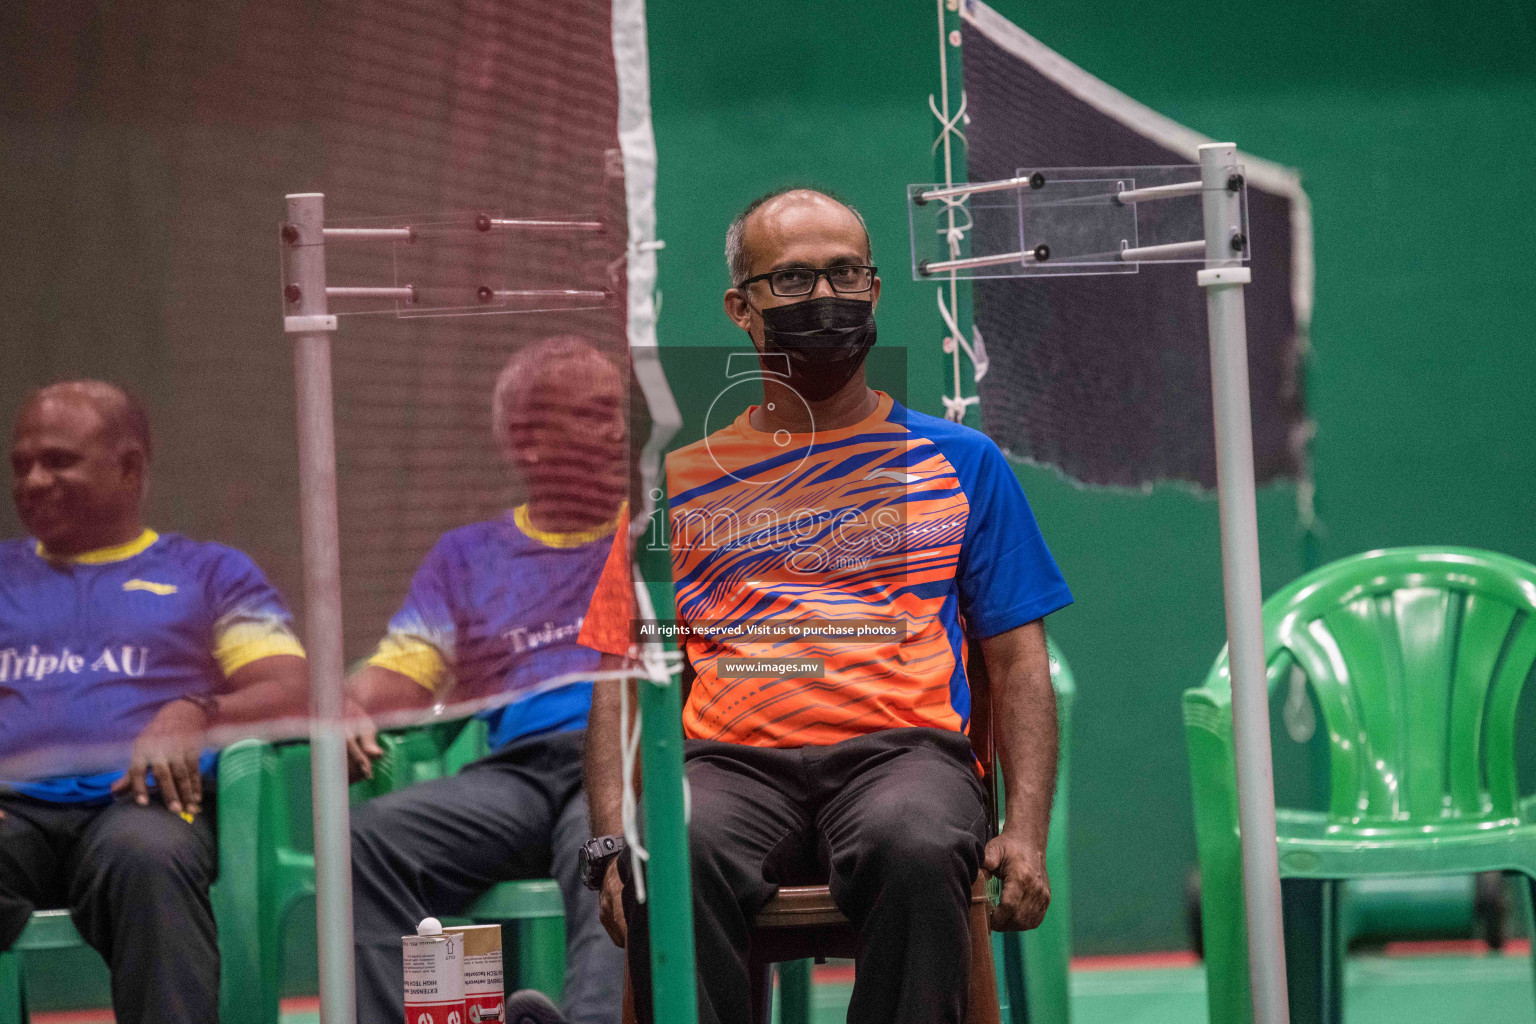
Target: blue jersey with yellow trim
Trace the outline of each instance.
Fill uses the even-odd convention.
[[[468,702],[504,694],[527,693],[509,704],[481,713],[488,722],[492,750],[521,737],[585,728],[593,689],[590,680],[545,689],[543,685],[561,676],[596,672],[600,656],[576,641],[617,524],[579,533],[556,533],[538,530],[528,521],[526,505],[503,517],[445,533],[417,571],[404,603],[369,663],[404,674],[451,703]]]
[[[264,656],[304,653],[292,631],[290,614],[277,593],[249,557],[230,547],[147,530],[134,542],[68,558],[50,558],[34,540],[0,541],[0,772],[1,786],[38,799],[64,803],[104,802],[126,766],[130,744],[165,704],[187,695],[216,695],[234,671]],[[215,755],[205,755],[205,771]]]

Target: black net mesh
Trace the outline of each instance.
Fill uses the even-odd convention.
[[[239,546],[264,568],[303,621],[291,351],[281,332],[277,232],[285,192],[324,191],[328,224],[494,210],[508,217],[599,218],[606,229],[596,233],[526,233],[509,238],[503,274],[510,288],[607,288],[609,299],[581,312],[431,319],[343,318],[334,353],[347,652],[352,659],[368,653],[426,551],[445,529],[501,513],[519,497],[519,483],[499,461],[490,430],[491,385],[510,352],[548,334],[581,332],[622,364],[625,358],[625,207],[610,2],[582,0],[553,7],[525,0],[356,0],[319,4],[287,0],[235,5],[170,0],[148,5],[7,4],[0,16],[0,118],[8,141],[0,150],[0,170],[16,198],[0,213],[8,273],[0,407],[13,412],[26,388],[58,378],[94,376],[129,385],[144,396],[161,439],[150,512],[155,525]],[[333,246],[327,264],[332,285],[382,284],[376,249]],[[9,509],[0,513],[7,537],[21,532]],[[367,304],[334,302],[336,313]]]
[[[0,211],[0,250],[12,271],[0,286],[9,327],[0,337],[0,416],[15,417],[28,391],[52,381],[98,377],[142,396],[156,439],[145,525],[197,543],[188,565],[214,541],[248,555],[293,614],[291,630],[307,642],[292,342],[284,333],[280,230],[287,193],[324,192],[326,225],[449,223],[411,245],[326,243],[330,286],[431,285],[416,308],[462,306],[467,316],[344,315],[332,341],[345,658],[353,668],[377,649],[438,538],[468,524],[514,519],[536,476],[492,431],[492,391],[509,358],[555,336],[580,336],[607,369],[550,386],[545,374],[518,392],[527,444],[558,448],[559,473],[590,490],[589,456],[622,478],[650,424],[583,433],[570,409],[600,388],[613,409],[645,410],[628,367],[626,259],[629,231],[610,0],[579,0],[554,6],[529,0],[365,0],[69,5],[27,0],[0,7],[0,173],[12,198]],[[149,639],[158,605],[121,628],[65,599],[34,614],[63,570],[0,596],[0,784],[121,765],[143,723],[114,708],[69,714],[69,695],[99,676],[128,692],[173,660]],[[434,700],[514,699],[565,667],[518,657],[534,646],[580,655],[572,630],[592,590],[563,568],[519,566],[505,589],[530,596],[478,689],[464,685],[465,664],[449,664]],[[226,692],[246,650],[235,642],[258,626],[226,614],[223,594],[189,609],[175,627],[217,618],[188,649],[197,660],[162,694]],[[158,563],[141,577],[96,586],[114,599],[175,602],[194,590]],[[625,491],[624,481],[578,510],[607,528],[594,556],[600,566]],[[302,730],[303,701],[272,706],[270,735]],[[37,517],[0,507],[0,538],[25,538]],[[585,224],[478,232],[477,217]],[[331,313],[389,308],[389,301],[334,298]],[[475,628],[473,606],[454,626],[490,646]],[[12,564],[24,564],[31,542],[11,540]],[[528,530],[566,531],[531,512]],[[261,734],[254,714],[230,727]],[[460,662],[491,657],[461,644]],[[265,635],[262,661],[280,649]]]
[[[1142,265],[1139,274],[983,281],[974,283],[974,318],[991,362],[979,385],[983,428],[1012,456],[1058,467],[1079,482],[1136,487],[1160,480],[1185,481],[1209,488],[1216,485],[1205,297],[1190,265]],[[1187,164],[1192,155],[1172,152],[1073,95],[967,23],[963,40],[969,181],[1012,178],[1021,168]],[[1304,473],[1305,424],[1297,320],[1292,301],[1291,200],[1249,185],[1253,283],[1246,291],[1256,475],[1260,483]]]

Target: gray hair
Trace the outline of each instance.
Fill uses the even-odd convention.
[[[544,373],[557,366],[593,360],[613,366],[588,339],[578,335],[559,335],[540,340],[513,353],[499,372],[492,395],[492,431],[499,445],[504,447],[508,444],[507,417],[512,409],[521,403],[528,388]]]
[[[750,275],[750,259],[744,244],[744,227],[746,222],[755,211],[772,200],[795,193],[806,193],[824,197],[845,207],[855,216],[863,229],[866,237],[866,249],[872,261],[872,244],[866,222],[859,211],[841,198],[824,190],[802,186],[792,186],[773,191],[755,199],[732,220],[726,232],[725,245],[725,257],[733,288]]]

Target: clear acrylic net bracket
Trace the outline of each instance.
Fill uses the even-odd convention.
[[[564,312],[599,308],[616,299],[622,269],[606,261],[599,266],[585,251],[584,241],[617,229],[596,215],[513,217],[498,209],[395,217],[339,220],[322,224],[319,242],[303,236],[291,218],[278,226],[282,249],[320,244],[324,249],[326,268],[325,294],[329,315],[391,315],[402,318],[436,316]],[[307,285],[290,277],[291,259],[283,259],[282,301],[285,316],[293,315]]]
[[[1015,177],[998,181],[957,185],[915,184],[907,187],[913,280],[930,281],[953,274],[963,279],[1034,277],[1137,272],[1142,262],[1207,262],[1201,167],[1197,165],[1020,169]],[[1246,262],[1249,251],[1246,186],[1240,167],[1217,187],[1237,196],[1239,218],[1226,239],[1231,258]]]

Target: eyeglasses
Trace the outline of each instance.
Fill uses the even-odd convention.
[[[864,265],[839,265],[826,268],[794,268],[775,271],[748,278],[737,284],[737,289],[744,289],[758,281],[767,281],[773,295],[781,297],[796,297],[810,294],[815,290],[819,278],[825,276],[835,294],[866,292],[871,289],[877,270],[876,266]]]

